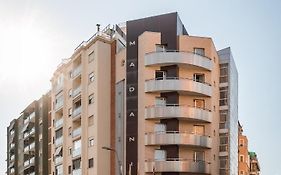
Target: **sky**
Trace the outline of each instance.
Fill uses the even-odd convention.
[[[281,119],[279,108],[281,96],[281,79],[280,74],[281,58],[277,51],[281,51],[281,1],[275,0],[237,0],[233,1],[219,0],[141,0],[95,1],[97,0],[79,1],[63,0],[57,1],[21,0],[8,1],[0,0],[0,137],[4,140],[0,147],[0,174],[4,174],[6,170],[6,143],[6,128],[11,120],[18,117],[21,111],[34,100],[39,98],[50,89],[50,80],[54,71],[63,58],[69,58],[77,45],[91,36],[96,30],[96,24],[100,23],[104,28],[107,24],[116,24],[132,19],[136,19],[154,15],[177,11],[187,30],[190,35],[212,37],[216,46],[217,50],[230,46],[234,57],[239,74],[239,119],[249,140],[249,149],[257,152],[263,175],[281,175],[280,169],[281,143],[280,127]]]

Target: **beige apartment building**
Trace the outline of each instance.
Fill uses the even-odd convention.
[[[238,127],[237,94],[237,70],[229,48],[218,51],[212,39],[208,37],[191,36],[187,32],[177,13],[170,13],[162,15],[128,21],[123,25],[108,26],[101,30],[99,24],[97,32],[88,40],[80,44],[69,59],[64,59],[51,78],[51,109],[48,128],[48,175],[55,175],[154,175],[200,175],[204,174],[221,175],[238,175],[238,138],[237,133]]]

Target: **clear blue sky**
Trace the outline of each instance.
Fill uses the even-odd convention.
[[[26,0],[22,1],[8,1],[0,0],[0,128],[0,137],[4,141],[0,148],[0,175],[6,171],[6,127],[12,119],[17,117],[20,112],[34,99],[38,98],[49,89],[52,73],[62,58],[68,57],[72,54],[73,50],[81,41],[89,38],[96,30],[95,23],[100,23],[104,26],[108,24],[113,24],[133,19],[175,11],[178,12],[190,35],[208,36],[212,37],[218,49],[231,46],[239,74],[239,117],[249,141],[250,150],[256,151],[260,160],[263,175],[280,175],[281,140],[280,131],[281,116],[279,112],[281,83],[280,73],[281,61],[279,51],[281,51],[281,1],[275,0],[268,1],[262,0],[238,0],[234,1],[218,0],[141,0],[95,1],[71,1],[67,0],[49,1]]]

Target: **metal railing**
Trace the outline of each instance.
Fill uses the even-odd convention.
[[[82,66],[81,64],[75,68],[74,69],[72,73],[72,77],[74,78],[81,74]]]
[[[73,98],[77,96],[77,95],[81,93],[81,85],[78,87],[74,90],[73,89],[72,96]]]
[[[81,127],[77,128],[72,131],[72,136],[73,138],[81,135]]]
[[[62,144],[63,142],[63,136],[60,137],[55,139],[55,145],[58,146]]]
[[[82,106],[80,106],[78,107],[74,109],[73,108],[73,113],[72,114],[73,118],[80,114],[81,114],[82,108]]]
[[[55,128],[58,128],[63,125],[63,118],[62,118],[58,120],[56,120],[54,124]]]
[[[81,156],[81,148],[77,148],[72,151],[72,155],[73,159],[75,157]]]

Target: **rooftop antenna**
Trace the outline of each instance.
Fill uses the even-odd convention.
[[[100,24],[96,24],[97,28],[97,32],[101,31],[100,30]]]

